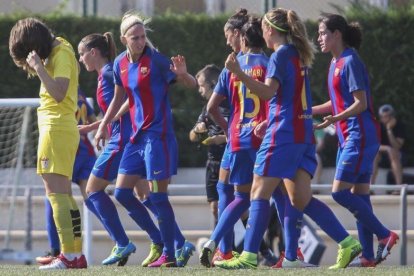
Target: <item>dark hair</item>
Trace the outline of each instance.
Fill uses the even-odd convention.
[[[241,30],[241,34],[243,38],[244,37],[246,42],[246,46],[250,48],[262,48],[264,47],[266,43],[263,37],[263,33],[261,27],[261,21],[257,17],[251,16],[248,22],[244,24]]]
[[[111,61],[115,60],[116,54],[116,46],[113,37],[112,33],[108,32],[107,32],[103,34],[103,35],[98,33],[90,34],[84,37],[84,38],[79,42],[84,44],[86,48],[91,49],[91,48],[95,48],[99,50],[100,51],[102,56],[107,58]]]
[[[23,68],[27,72],[31,73],[30,67],[26,64],[26,59],[29,53],[34,50],[38,54],[41,59],[45,60],[50,54],[52,50],[52,45],[55,38],[51,30],[41,21],[35,18],[26,18],[18,21],[13,27],[10,32],[9,43],[9,53],[16,65]]]
[[[232,30],[237,29],[241,30],[241,29],[245,23],[249,20],[249,16],[247,15],[248,11],[246,9],[242,8],[240,8],[236,13],[229,18],[225,24],[224,29],[227,30]]]
[[[359,50],[362,40],[362,35],[361,28],[358,22],[352,22],[348,24],[346,20],[343,16],[336,14],[331,14],[327,13],[322,15],[319,19],[319,22],[325,24],[327,29],[333,32],[337,30],[342,33],[342,38],[344,42],[347,46],[352,47]]]
[[[202,75],[204,75],[205,81],[206,82],[213,88],[214,86],[217,82],[221,71],[215,64],[210,64],[208,65],[207,65],[199,71],[197,72],[196,77],[197,78]]]

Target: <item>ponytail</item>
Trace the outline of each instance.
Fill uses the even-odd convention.
[[[108,58],[110,61],[114,61],[117,53],[117,49],[113,37],[112,33],[108,32],[106,32],[103,34],[107,42],[108,46]]]
[[[313,61],[316,50],[314,45],[308,38],[306,28],[304,24],[293,10],[288,10],[280,8],[276,8],[269,11],[264,15],[265,23],[267,24],[278,32],[287,36],[287,40],[294,45],[298,52],[302,62],[306,66],[311,66]]]
[[[98,33],[90,34],[86,36],[82,39],[80,43],[84,43],[85,47],[89,49],[94,48],[99,50],[102,56],[106,58],[110,61],[114,61],[116,54],[117,49],[114,41],[112,33],[108,32],[107,32],[103,34],[104,35]]]

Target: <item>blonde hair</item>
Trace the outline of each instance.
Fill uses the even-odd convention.
[[[286,35],[289,42],[295,46],[304,65],[311,66],[313,61],[316,50],[315,46],[308,38],[306,28],[304,24],[293,10],[288,10],[280,8],[276,8],[267,12],[264,17],[265,19],[265,23],[279,32]]]
[[[151,29],[147,27],[148,23],[151,22],[151,18],[144,19],[138,12],[134,11],[129,11],[124,14],[124,15],[121,22],[120,28],[120,32],[122,36],[124,36],[128,30],[132,27],[136,25],[142,25],[144,28],[146,34],[148,32],[146,31],[151,31]],[[146,42],[147,46],[153,49],[155,48],[151,41],[150,41],[148,37],[146,37]]]

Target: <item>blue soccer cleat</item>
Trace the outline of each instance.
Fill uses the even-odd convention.
[[[110,265],[118,262],[124,259],[130,255],[130,254],[135,253],[136,249],[135,245],[133,243],[129,242],[129,244],[127,246],[123,247],[117,247],[119,246],[115,245],[111,252],[110,256],[103,260],[102,263],[104,265]]]
[[[190,258],[195,250],[195,246],[193,244],[186,240],[183,245],[182,248],[176,250],[175,255],[176,259],[176,263],[178,267],[182,267],[186,266],[187,263]]]

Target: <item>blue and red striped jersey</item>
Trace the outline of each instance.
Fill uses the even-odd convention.
[[[146,47],[138,62],[133,63],[129,62],[126,50],[116,58],[114,65],[114,70],[115,84],[123,87],[128,94],[133,131],[130,142],[134,142],[139,132],[144,131],[150,131],[162,136],[173,133],[172,113],[168,93],[169,84],[173,83],[177,76],[170,70],[171,60],[158,52],[157,50]]]
[[[114,96],[114,86],[113,63],[109,62],[102,68],[98,75],[98,82],[96,94],[97,102],[102,114],[105,114]],[[108,130],[111,140],[117,140],[123,145],[127,142],[130,137],[132,127],[131,123],[131,119],[129,113],[125,113],[118,121],[112,122]]]
[[[79,87],[78,89],[78,108],[76,112],[76,118],[78,122],[78,125],[83,125],[88,123],[88,117],[94,114],[94,110],[93,109],[87,101],[85,96],[81,89]],[[81,135],[80,140],[80,142],[78,147],[77,154],[95,155],[94,149],[90,141],[87,137],[86,135]]]
[[[371,95],[368,74],[365,66],[354,49],[347,48],[336,61],[334,58],[331,62],[328,77],[328,84],[329,94],[332,104],[332,113],[335,115],[342,112],[354,103],[353,91],[365,91],[367,102],[367,109],[356,116],[349,117],[348,119],[336,122],[336,130],[340,145],[344,145],[345,141],[349,139],[361,141],[361,146],[371,144],[380,143],[380,127],[375,117]]]
[[[258,124],[266,119],[267,111],[267,103],[254,94],[233,74],[224,68],[219,77],[219,80],[214,90],[215,93],[225,96],[229,102],[230,108],[229,127],[228,131],[230,152],[234,152],[244,149],[258,149],[261,143],[261,139],[254,135],[253,131]],[[242,70],[248,75],[257,80],[264,82],[268,61],[268,57],[264,54],[256,54],[248,53],[237,57]]]
[[[287,44],[279,47],[270,57],[266,78],[272,78],[277,80],[279,84],[278,90],[276,91],[274,96],[270,99],[269,104],[268,127],[263,142],[273,145],[278,145],[288,143],[301,143],[310,144],[315,143],[312,120],[312,104],[310,84],[308,73],[308,68],[301,65],[299,53],[293,45]]]

